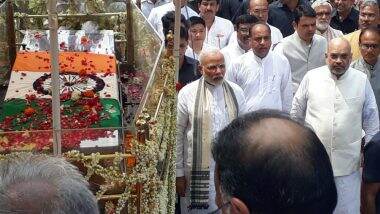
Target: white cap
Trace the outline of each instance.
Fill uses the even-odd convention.
[[[321,6],[328,5],[332,11],[332,7],[328,0],[316,0],[316,2],[315,0],[311,6],[315,11],[315,9],[316,7]]]

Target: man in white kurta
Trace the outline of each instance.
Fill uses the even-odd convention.
[[[206,37],[204,43],[208,44],[209,46],[221,49],[227,46],[229,40],[231,35],[234,31],[234,28],[232,22],[226,19],[216,16],[216,14],[219,8],[219,0],[201,0],[198,4],[199,11],[199,15],[205,20],[206,26]]]
[[[210,175],[208,205],[208,209],[189,209],[190,201],[190,194],[189,189],[191,177],[190,177],[193,164],[193,142],[193,138],[195,110],[195,106],[198,88],[202,81],[204,85],[211,93],[212,99],[210,107],[211,111],[211,130],[205,130],[211,132],[212,138],[215,138],[217,132],[226,126],[227,124],[235,118],[229,118],[227,111],[227,106],[226,95],[222,86],[223,82],[226,81],[232,90],[237,102],[238,115],[245,113],[245,100],[243,92],[241,88],[235,84],[224,80],[224,74],[225,72],[223,55],[216,49],[200,53],[200,61],[202,68],[203,77],[199,80],[192,82],[181,89],[178,95],[177,116],[177,156],[176,161],[177,193],[181,196],[181,213],[208,213],[217,209],[215,202],[214,169],[215,165],[211,152],[209,153],[210,161],[210,168],[209,166]]]
[[[290,66],[288,61],[283,55],[270,51],[271,44],[269,27],[265,24],[255,24],[251,29],[251,45],[252,49],[232,63],[227,72],[227,79],[242,87],[246,98],[248,112],[266,108],[279,110],[286,112],[290,112],[293,95],[292,91]]]
[[[274,49],[275,51],[284,55],[288,60],[291,67],[292,76],[293,92],[295,93],[300,83],[304,76],[308,71],[321,66],[325,65],[325,61],[324,56],[327,49],[327,42],[325,38],[319,35],[315,35],[316,27],[316,15],[313,9],[304,6],[304,9],[299,11],[300,17],[296,16],[293,24],[296,31],[291,35],[283,39]]]
[[[175,10],[175,6],[173,2],[172,2],[156,7],[152,9],[149,15],[148,20],[156,31],[162,40],[164,40],[165,39],[163,31],[163,27],[161,19],[167,12]],[[185,16],[186,20],[193,16],[198,16],[198,14],[193,10],[190,7],[186,6],[187,2],[187,0],[181,0],[181,14]]]
[[[226,68],[229,68],[230,64],[231,64],[232,60],[236,60],[239,57],[245,53],[250,49],[251,49],[250,42],[250,34],[249,32],[252,25],[258,21],[254,16],[249,15],[245,14],[240,16],[236,19],[236,26],[237,38],[238,42],[234,43],[230,43],[220,51],[224,54]]]
[[[360,213],[360,193],[361,175],[359,171],[362,130],[365,132],[365,141],[368,142],[379,131],[379,124],[378,111],[374,94],[369,81],[364,73],[349,67],[352,55],[348,41],[342,38],[336,38],[330,41],[326,59],[328,66],[324,66],[313,70],[307,73],[301,83],[294,97],[291,112],[292,117],[299,120],[303,120],[310,125],[320,139],[330,157],[338,193],[338,202],[334,213],[349,214],[356,214]]]

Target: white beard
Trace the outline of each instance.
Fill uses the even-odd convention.
[[[318,22],[317,21],[316,26],[318,30],[323,32],[327,30],[329,26],[329,23],[324,23]]]

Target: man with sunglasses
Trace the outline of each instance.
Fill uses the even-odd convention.
[[[177,116],[177,146],[176,169],[176,190],[178,195],[181,196],[181,213],[208,213],[217,208],[215,204],[214,169],[214,162],[211,155],[211,143],[215,137],[217,132],[223,128],[231,121],[245,112],[245,99],[242,89],[234,83],[224,80],[225,68],[223,53],[216,49],[209,49],[201,52],[200,57],[200,64],[202,71],[203,77],[189,84],[182,88],[178,95]]]
[[[338,201],[335,213],[354,214],[360,213],[360,191],[361,185],[360,160],[360,155],[363,133],[363,129],[365,133],[365,142],[368,143],[371,139],[379,130],[379,117],[375,97],[369,81],[367,77],[364,73],[349,67],[352,56],[349,43],[343,37],[332,39],[329,43],[326,58],[327,66],[323,66],[312,70],[307,73],[303,79],[293,99],[291,114],[297,120],[304,121],[310,125],[320,139],[330,157],[331,162],[338,194]]]
[[[293,95],[292,90],[291,74],[290,65],[286,57],[270,50],[271,44],[271,28],[265,23],[260,22],[253,25],[250,30],[251,50],[233,62],[229,68],[227,74],[227,79],[241,86],[245,95],[247,103],[247,109],[249,112],[264,108],[275,109],[286,112],[290,112]]]

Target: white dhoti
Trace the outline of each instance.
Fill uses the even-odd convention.
[[[361,174],[359,170],[351,174],[346,176],[341,176],[333,178],[335,179],[336,189],[337,187],[338,198],[337,205],[335,209],[334,214],[360,214],[360,200],[361,178]]]
[[[209,193],[209,205],[208,209],[194,209],[190,210],[188,207],[190,206],[190,191],[189,184],[190,180],[187,180],[188,184],[188,186],[186,192],[186,197],[180,197],[181,213],[182,214],[188,214],[186,213],[195,214],[206,214],[214,211],[218,209],[218,208],[215,202],[216,191],[215,190],[214,175],[215,163],[213,159],[211,157],[210,162],[210,174]]]

